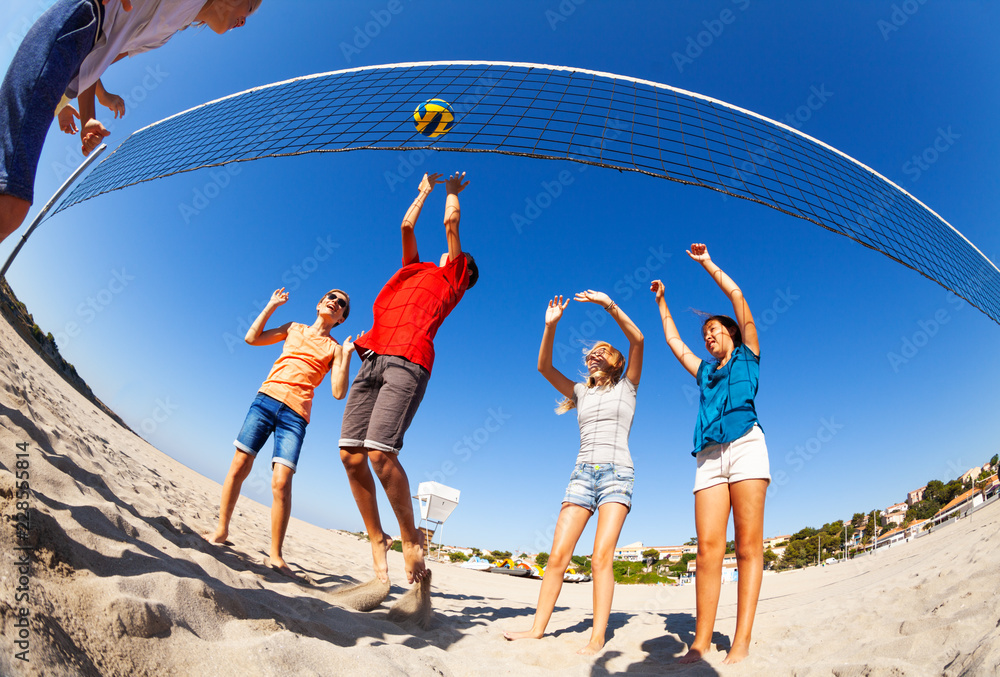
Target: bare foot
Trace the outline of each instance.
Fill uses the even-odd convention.
[[[276,572],[290,578],[297,580],[301,580],[301,577],[297,575],[294,571],[292,571],[285,561],[281,557],[276,558],[272,556],[267,559],[267,566]]]
[[[228,540],[228,531],[218,529],[214,532],[207,532],[202,534],[203,538],[210,543],[215,544],[226,545],[230,546],[234,544]]]
[[[423,532],[418,532],[418,537],[416,541],[408,543],[405,540],[402,545],[405,565],[405,570],[408,582],[412,583],[419,580],[424,576],[426,569],[424,558],[424,546],[425,538]]]
[[[511,641],[522,639],[540,639],[544,633],[533,630],[518,632],[504,632],[503,635],[506,640]]]
[[[688,664],[696,662],[703,659],[703,654],[705,650],[698,649],[692,646],[684,656],[680,658],[678,662],[682,664]]]
[[[735,645],[730,648],[730,650],[723,662],[725,664],[735,664],[740,662],[749,656],[748,647]]]
[[[604,646],[604,642],[593,639],[592,638],[587,645],[577,651],[577,654],[582,655],[594,655],[600,652]]]
[[[393,541],[389,536],[383,534],[382,540],[371,540],[373,559],[373,566],[377,579],[383,583],[389,583],[387,553],[391,548]]]

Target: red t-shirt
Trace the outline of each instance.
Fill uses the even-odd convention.
[[[400,356],[431,371],[435,356],[433,340],[440,325],[464,295],[467,270],[467,257],[460,255],[442,267],[430,262],[418,262],[405,265],[390,278],[375,300],[373,308],[374,321],[372,329],[355,342],[359,351],[370,350],[378,354]]]

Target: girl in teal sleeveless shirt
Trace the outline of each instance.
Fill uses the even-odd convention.
[[[704,343],[714,362],[699,359],[681,339],[664,298],[664,284],[658,280],[652,281],[668,346],[684,368],[697,379],[701,395],[692,453],[698,460],[695,487],[695,514],[698,545],[696,584],[697,617],[695,638],[681,663],[697,662],[710,649],[721,588],[722,567],[730,509],[734,517],[738,573],[738,602],[736,631],[725,663],[737,663],[748,655],[752,626],[761,585],[763,566],[763,519],[766,490],[770,480],[766,446],[754,405],[759,373],[759,344],[755,323],[739,286],[711,260],[705,245],[695,243],[687,253],[691,259],[700,263],[731,301],[736,319],[721,315],[709,317],[702,326]]]

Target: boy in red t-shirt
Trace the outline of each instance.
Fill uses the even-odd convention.
[[[333,396],[339,400],[346,395],[350,358],[354,346],[349,335],[342,346],[330,336],[331,329],[346,320],[350,309],[350,296],[338,289],[331,290],[317,304],[317,318],[311,326],[290,322],[276,328],[263,330],[274,309],[288,301],[288,293],[282,288],[276,290],[245,336],[247,344],[262,346],[284,341],[283,351],[259,390],[235,442],[236,452],[223,486],[218,527],[215,532],[206,536],[211,543],[226,543],[231,519],[243,482],[249,474],[257,454],[270,435],[274,433],[274,452],[271,460],[273,501],[271,518],[272,538],[268,565],[285,575],[294,576],[282,556],[282,546],[290,515],[292,481],[310,415],[314,390],[332,369],[331,385]]]
[[[437,264],[420,261],[414,229],[426,197],[440,181],[441,174],[424,175],[419,187],[419,194],[407,212],[402,223],[402,266],[385,285],[374,302],[374,327],[356,342],[363,361],[346,402],[339,447],[352,490],[370,538],[376,575],[381,582],[388,583],[387,553],[393,541],[382,529],[375,494],[375,486],[369,460],[384,489],[398,519],[408,582],[420,581],[425,575],[423,536],[414,522],[408,478],[398,459],[404,435],[423,397],[434,361],[433,340],[441,323],[478,279],[478,270],[471,255],[462,252],[459,231],[460,212],[458,195],[467,185],[464,172],[448,177],[445,220],[448,249]]]

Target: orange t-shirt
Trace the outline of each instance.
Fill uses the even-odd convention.
[[[285,404],[309,422],[314,391],[331,369],[337,341],[330,337],[319,337],[306,333],[307,325],[292,323],[289,328],[282,352],[259,391]]]

